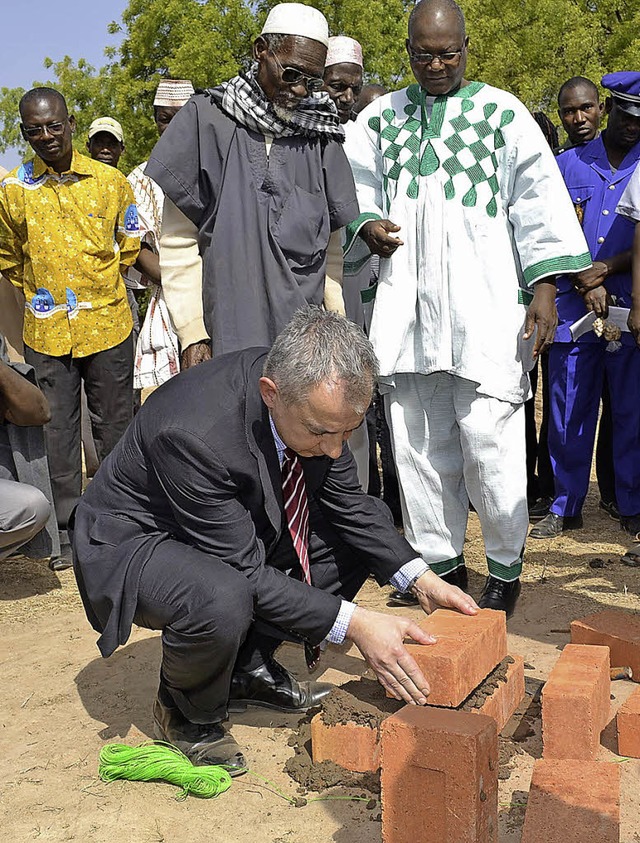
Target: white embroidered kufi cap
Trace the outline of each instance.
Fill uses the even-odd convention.
[[[271,9],[260,34],[272,34],[291,35],[305,37],[320,42],[326,47],[329,41],[329,32],[327,20],[321,12],[313,7],[300,3],[280,3]]]
[[[360,43],[354,39],[346,36],[333,36],[329,38],[328,48],[325,67],[337,64],[346,63],[353,63],[363,68],[363,58],[362,49]]]
[[[182,80],[164,79],[159,84],[155,96],[153,106],[170,107],[180,107],[184,105],[194,93],[194,88],[190,80]]]

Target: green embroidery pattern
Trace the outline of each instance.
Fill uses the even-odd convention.
[[[482,114],[471,114],[477,107],[472,97],[485,85],[473,82],[451,97],[435,97],[430,120],[425,109],[425,92],[416,84],[409,86],[406,93],[409,103],[403,108],[406,119],[398,126],[398,116],[393,108],[386,108],[380,117],[371,117],[368,122],[369,127],[379,135],[382,156],[392,162],[383,176],[383,188],[389,205],[394,199],[402,170],[406,170],[410,176],[406,191],[408,198],[417,199],[419,192],[419,178],[431,176],[441,165],[449,177],[444,186],[446,200],[452,200],[456,195],[456,185],[462,180],[465,191],[461,199],[463,206],[474,207],[479,202],[479,186],[486,184],[489,190],[489,200],[484,208],[491,218],[497,215],[496,195],[500,192],[496,175],[498,164],[496,152],[505,145],[502,129],[514,120],[515,113],[510,109],[505,109],[499,115],[496,103],[486,103],[482,109]],[[441,163],[432,143],[432,139],[442,137],[447,102],[455,97],[461,99],[461,113],[448,121],[444,143],[450,155]]]
[[[475,207],[478,201],[478,186],[486,182],[490,192],[490,199],[484,208],[490,217],[497,216],[497,203],[495,198],[499,191],[499,183],[496,175],[498,167],[496,151],[506,145],[502,129],[514,120],[515,114],[512,109],[506,109],[499,115],[499,126],[492,125],[490,119],[497,116],[497,104],[487,102],[482,109],[482,118],[472,123],[475,104],[469,97],[462,100],[462,113],[449,122],[455,132],[443,142],[452,154],[442,164],[449,177],[444,187],[446,199],[451,200],[456,194],[454,179],[459,176],[465,176],[470,185],[462,197],[462,204],[466,207]]]

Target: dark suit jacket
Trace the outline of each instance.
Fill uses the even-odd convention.
[[[73,531],[76,576],[88,617],[95,629],[103,633],[98,644],[104,656],[128,639],[137,600],[137,588],[142,568],[158,543],[170,537],[188,544],[241,570],[253,586],[255,615],[317,644],[331,629],[340,606],[340,598],[298,581],[269,564],[269,557],[287,526],[284,516],[280,469],[267,411],[257,388],[267,350],[254,348],[217,357],[173,378],[150,396],[115,449],[104,462],[76,508]],[[346,446],[337,461],[326,457],[302,458],[307,493],[346,544],[352,547],[381,584],[417,555],[395,529],[386,505],[359,489],[354,460]]]

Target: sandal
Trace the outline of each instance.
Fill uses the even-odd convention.
[[[626,565],[630,567],[640,567],[640,544],[634,544],[621,558],[621,562]]]

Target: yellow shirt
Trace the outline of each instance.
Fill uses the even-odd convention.
[[[11,171],[0,183],[0,272],[25,294],[24,342],[32,349],[49,355],[83,357],[115,346],[124,340],[132,330],[132,319],[122,274],[137,258],[140,241],[137,212],[132,191],[125,177],[118,170],[74,151],[69,171],[58,175],[38,157]]]

